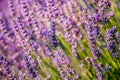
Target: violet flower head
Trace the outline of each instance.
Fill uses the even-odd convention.
[[[57,39],[56,32],[56,23],[54,21],[50,23],[50,42],[53,47],[57,47],[59,43]]]
[[[116,26],[112,27],[112,29],[111,29],[106,32],[107,40],[107,49],[112,55],[113,57],[116,52],[115,49],[116,48],[116,44],[115,35],[117,31],[116,32],[116,27],[114,27]]]
[[[88,57],[85,58],[85,59],[88,64],[88,65],[92,65],[91,59]]]
[[[3,74],[0,76],[5,76],[9,78],[10,79],[14,79],[15,75],[11,67],[10,63],[6,58],[1,55],[0,56],[0,65],[1,63],[0,68],[1,68],[0,72]],[[2,69],[2,73],[1,71]]]
[[[34,64],[33,66],[33,62],[31,65],[32,59],[31,57],[26,55],[24,59],[25,59],[26,64],[26,68],[30,71],[28,71],[30,75],[31,78],[36,78],[38,75],[38,71],[36,70]]]

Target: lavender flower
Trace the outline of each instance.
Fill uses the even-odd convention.
[[[90,44],[90,48],[93,56],[94,58],[98,58],[101,57],[101,50],[100,52],[99,48],[97,48],[96,43],[95,39],[96,40],[94,36],[92,35],[94,35],[93,32],[93,27],[92,26],[88,24],[87,26],[86,24],[87,29],[86,27],[87,33],[87,34],[89,37],[88,36],[89,40],[88,38]]]
[[[98,78],[98,80],[103,80],[104,76],[104,75],[100,69],[98,63],[97,65],[96,59],[93,58],[91,61],[94,68],[96,72],[96,74]]]
[[[25,59],[26,63],[26,67],[29,71],[30,77],[32,78],[36,78],[38,75],[38,73],[36,69],[34,68],[36,67],[31,64],[32,60],[29,55],[28,57],[26,54]]]
[[[15,17],[16,13],[13,2],[11,1],[13,0],[8,0],[7,2],[9,7],[13,17],[14,15]]]
[[[55,22],[51,22],[50,27],[50,42],[52,46],[57,47],[58,45],[58,41],[56,35],[56,23]]]
[[[64,79],[66,77],[66,75],[71,76],[75,75],[75,71],[70,67],[68,58],[62,52],[61,50],[56,51],[55,58],[54,60],[57,65],[59,69],[59,70],[64,70],[62,71],[64,73],[64,76],[63,76],[63,74],[61,74],[61,77]],[[65,66],[65,67],[62,67]],[[63,77],[64,77],[64,78]]]
[[[46,56],[50,56],[49,57],[53,56],[52,51],[48,45],[46,45],[45,48],[45,52]]]
[[[116,43],[115,39],[116,27],[112,27],[112,29],[108,30],[106,34],[107,38],[107,49],[113,56],[115,52]]]
[[[85,58],[85,59],[88,64],[88,65],[92,65],[91,59],[88,57]]]
[[[2,71],[3,76],[9,77],[7,78],[10,79],[14,79],[14,75],[15,77],[13,70],[12,71],[11,66],[9,62],[6,58],[1,55],[0,56],[0,65],[1,63],[0,67]]]
[[[20,3],[21,4],[21,8],[23,12],[22,14],[27,17],[29,14],[29,9],[25,0],[21,0]]]

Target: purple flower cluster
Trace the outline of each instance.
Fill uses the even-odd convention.
[[[89,66],[92,65],[91,59],[88,57],[86,57],[85,60],[88,64]]]
[[[56,35],[56,23],[55,22],[51,22],[50,27],[50,34],[49,32],[50,36],[50,42],[52,46],[57,47],[59,42],[58,41]]]
[[[98,58],[101,57],[101,52],[99,48],[97,47],[96,43],[96,39],[94,35],[96,33],[99,33],[99,30],[98,32],[94,30],[94,26],[95,24],[93,22],[91,17],[89,18],[88,16],[87,20],[89,21],[86,21],[84,26],[85,26],[87,33],[88,39],[90,46],[91,51],[94,58]],[[98,35],[99,35],[100,34],[98,34]]]
[[[114,15],[111,10],[105,11],[108,9],[110,9],[111,3],[111,1],[109,0],[106,1],[102,0],[94,0],[93,2],[96,4],[93,6],[95,10],[93,10],[92,14],[89,15],[87,9],[83,9],[83,14],[81,19],[82,21],[83,26],[85,27],[88,39],[90,45],[90,49],[93,56],[93,57],[97,59],[98,58],[102,56],[101,50],[97,47],[97,42],[96,42],[97,40],[101,42],[105,41],[104,40],[104,39],[101,33],[99,27],[100,29],[99,25],[105,26],[104,25],[108,20],[110,17],[114,16]],[[84,1],[87,5],[88,7],[92,9],[92,7],[89,7],[89,5],[87,1],[85,0]]]
[[[94,68],[97,73],[96,73],[98,77],[98,79],[99,80],[100,77],[101,79],[102,80],[103,80],[104,76],[104,75],[101,70],[96,61],[97,60],[93,58],[91,61]]]
[[[113,26],[112,29],[111,29],[106,32],[106,35],[107,39],[106,37],[107,42],[106,40],[107,44],[107,49],[111,54],[113,57],[117,57],[118,55],[116,53],[116,49],[115,51],[116,47],[116,42],[115,37],[117,30],[115,26]]]
[[[8,60],[4,57],[1,55],[0,56],[0,78],[4,78],[5,75],[6,77],[6,79],[12,79],[10,80],[14,79],[13,80],[15,79],[15,75],[12,68],[11,69],[12,66]]]
[[[104,72],[108,72],[111,68],[110,65],[109,67],[107,63],[105,67],[104,66],[102,63],[99,63],[98,65],[97,60],[98,59],[86,57],[85,60],[88,64],[89,66],[93,66],[96,72],[97,77],[98,75],[98,80],[103,80],[105,76],[104,73]]]
[[[71,68],[69,64],[69,60],[63,53],[63,51],[59,50],[55,52],[55,56],[54,61],[56,65],[57,65],[60,72],[60,76],[61,74],[62,79],[68,80],[72,80],[70,78],[70,76],[75,76],[72,78],[76,79],[79,78],[77,74],[75,73],[74,69]],[[76,75],[77,75],[77,76],[76,77]],[[67,78],[68,79],[66,79],[66,78]]]
[[[27,68],[31,78],[36,78],[38,76],[38,72],[35,68],[36,65],[37,67],[38,63],[39,62],[37,62],[31,58],[31,56],[26,55],[24,59],[25,59],[26,68]]]
[[[78,53],[78,46],[77,42],[78,42],[80,38],[76,38],[80,36],[77,35],[80,34],[82,35],[82,32],[80,32],[81,30],[80,29],[75,22],[76,21],[74,21],[71,19],[66,19],[68,20],[64,23],[65,27],[65,36],[64,36],[67,42],[71,45],[72,49],[72,53],[79,59],[80,59],[80,57]]]
[[[45,55],[51,57],[53,56],[53,52],[52,51],[48,45],[46,45],[44,49]]]

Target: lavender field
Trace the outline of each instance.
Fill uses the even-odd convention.
[[[0,0],[0,80],[120,80],[120,0]]]

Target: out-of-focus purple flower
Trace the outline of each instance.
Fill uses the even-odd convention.
[[[98,73],[97,76],[98,76],[98,80],[103,80],[104,76],[102,73]]]
[[[116,48],[116,44],[115,35],[117,31],[115,26],[113,27],[111,28],[113,29],[111,29],[106,32],[107,40],[107,49],[112,55],[112,56],[116,53],[115,48]]]
[[[61,76],[64,80],[65,79],[67,74],[70,78],[70,76],[74,76],[76,74],[74,70],[75,69],[73,69],[70,67],[68,58],[65,56],[61,50],[59,50],[54,53],[56,53],[54,57],[55,57],[54,60],[55,64],[58,66],[59,70],[61,70],[62,71]],[[62,74],[63,72],[64,74],[65,75]]]
[[[93,30],[94,28],[93,33],[94,34],[95,34],[96,39],[100,40],[98,41],[103,41],[104,40],[100,32],[100,30],[98,26],[94,26]]]
[[[92,65],[91,59],[88,57],[85,58],[85,59],[88,64],[88,65]]]
[[[53,56],[52,51],[48,45],[46,45],[45,48],[45,55],[51,57]]]
[[[103,80],[104,76],[104,75],[99,66],[99,64],[97,64],[96,59],[92,58],[91,61],[94,68],[96,72],[96,74],[98,78],[98,80]]]
[[[11,14],[13,18],[16,14],[14,3],[12,0],[8,0],[7,3],[8,6]]]
[[[112,67],[107,64],[106,63],[105,70],[104,68],[105,72],[108,72]]]
[[[25,59],[26,67],[27,68],[31,78],[36,78],[38,76],[38,72],[35,68],[34,63],[33,65],[34,62],[32,61],[34,61],[30,56],[26,55],[24,59]]]
[[[6,58],[1,55],[0,56],[0,65],[1,63],[0,67],[2,71],[2,72],[3,75],[1,76],[5,76],[9,78],[7,79],[14,79],[15,74],[14,73],[11,67],[10,63]]]
[[[103,72],[105,69],[102,63],[99,63],[98,65],[101,69]]]
[[[22,0],[20,1],[21,7],[22,12],[20,12],[24,15],[22,16],[28,17],[29,13],[29,8],[28,8],[26,0]]]
[[[102,54],[100,50],[97,46],[96,43],[96,39],[94,35],[94,28],[93,30],[94,26],[92,26],[92,22],[89,23],[86,23],[85,27],[86,27],[87,34],[90,46],[91,52],[94,58],[98,58],[101,57],[101,53]],[[91,19],[90,18],[90,20],[91,20]]]
[[[57,47],[59,43],[57,39],[56,32],[56,23],[54,21],[50,23],[50,42],[52,46]]]

